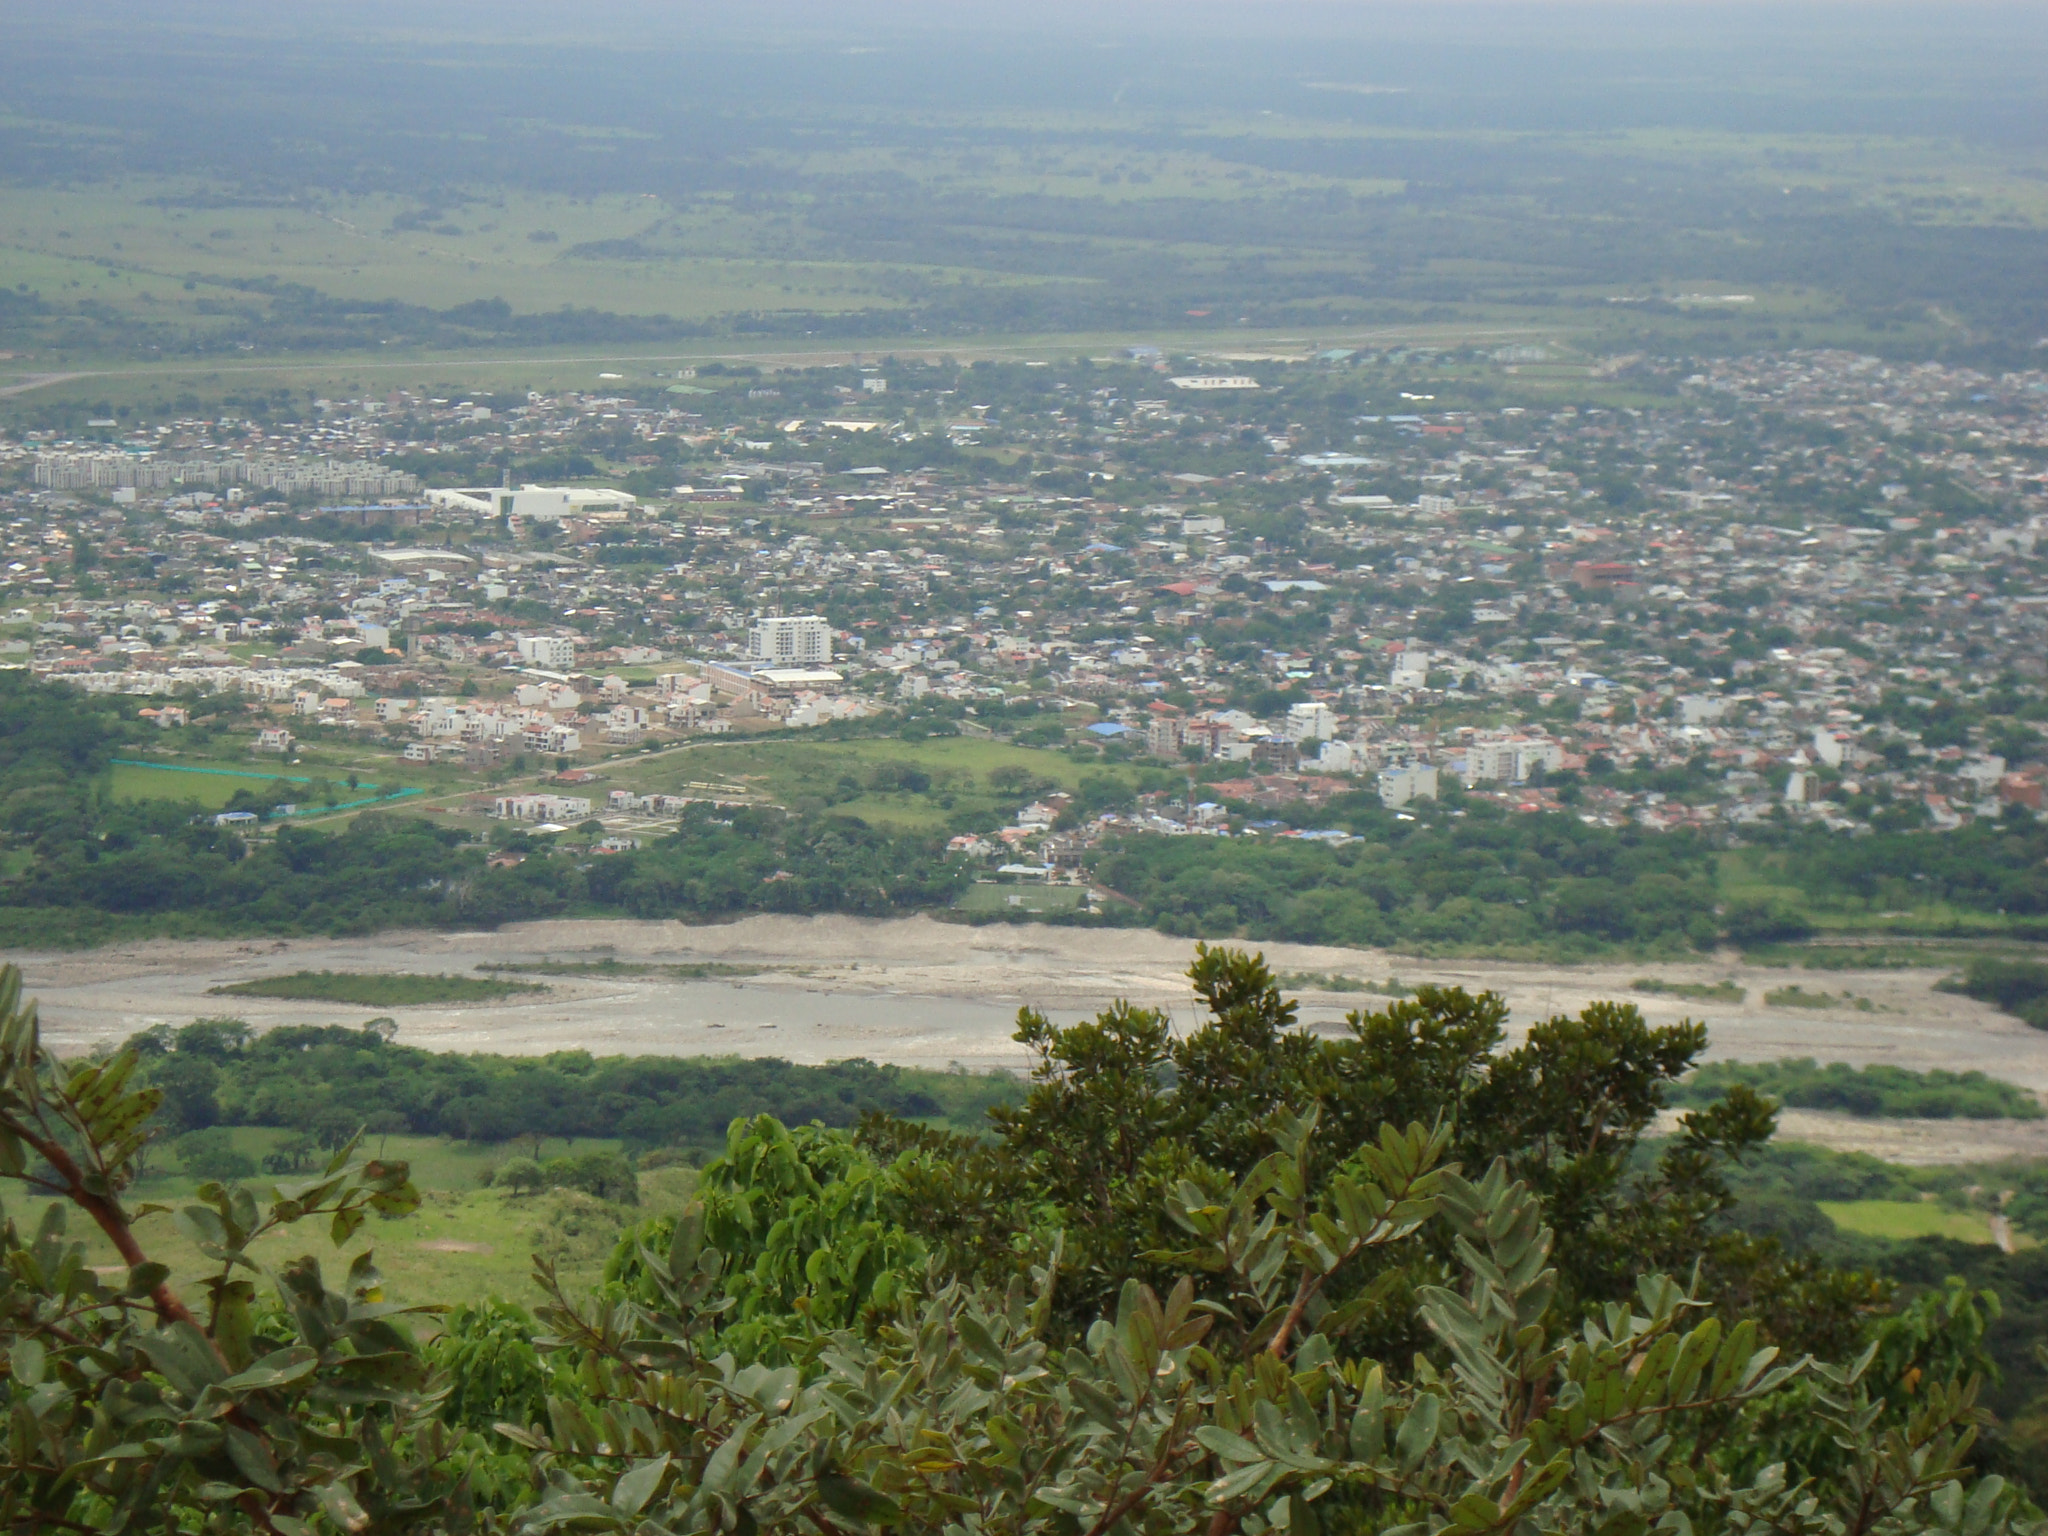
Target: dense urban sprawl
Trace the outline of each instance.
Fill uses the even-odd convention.
[[[1036,794],[1006,828],[963,831],[956,853],[1080,871],[1103,833],[1255,833],[1267,813],[1372,788],[1393,809],[1449,791],[1610,827],[1738,829],[1766,819],[1899,831],[2041,812],[2048,679],[2048,372],[2000,376],[1824,352],[1688,363],[1622,357],[1587,371],[1612,404],[1502,406],[1504,375],[1548,366],[1541,350],[1199,359],[1132,350],[1109,359],[961,366],[930,360],[773,372],[719,365],[596,382],[584,393],[331,400],[277,393],[207,419],[102,420],[89,441],[34,434],[0,446],[8,472],[4,644],[12,662],[93,691],[145,696],[169,742],[202,698],[245,700],[244,753],[291,758],[306,741],[331,738],[476,775],[472,809],[548,825],[594,817],[643,832],[691,798],[511,782],[523,773],[574,780],[610,758],[700,736],[827,728],[974,735],[1172,767],[1186,786],[1078,818],[1064,796]]]

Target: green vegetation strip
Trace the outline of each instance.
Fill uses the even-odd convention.
[[[1937,990],[1962,994],[1992,1004],[2037,1029],[2048,1029],[2048,965],[2035,962],[1981,958],[1971,961],[1962,976],[1937,983]]]
[[[1851,994],[1846,991],[1837,996],[1824,992],[1806,992],[1798,983],[1766,991],[1763,1000],[1767,1007],[1821,1010],[1830,1009],[1850,1009],[1862,1012],[1875,1012],[1877,1007],[1869,998]]]
[[[398,973],[382,974],[304,971],[211,988],[208,995],[327,1001],[373,1007],[384,1007],[495,1000],[514,995],[549,991],[543,984],[477,977]]]
[[[1337,973],[1287,972],[1279,977],[1282,987],[1336,993],[1361,993],[1397,999],[1413,996],[1413,989],[1403,985],[1397,976],[1390,976],[1384,983]]]
[[[113,765],[167,772],[250,779],[268,783],[280,781],[299,784],[312,783],[312,778],[278,773],[264,773],[115,757],[108,760]],[[363,784],[359,787],[375,789],[375,784]]]
[[[613,959],[587,961],[479,962],[475,969],[489,973],[518,973],[568,977],[581,976],[604,977],[664,976],[679,979],[738,978],[801,968],[784,966],[736,964],[717,962],[623,962]]]
[[[1680,1106],[1705,1106],[1741,1083],[1790,1107],[1839,1111],[1866,1117],[1962,1119],[2041,1119],[2045,1113],[2038,1097],[2024,1088],[1971,1071],[1959,1074],[1937,1069],[1922,1073],[1885,1065],[1873,1065],[1858,1069],[1839,1062],[1822,1067],[1809,1057],[1756,1064],[1717,1062],[1701,1066],[1689,1079],[1669,1089],[1669,1101]]]
[[[1632,990],[1652,995],[1672,996],[1697,1001],[1707,1001],[1741,1004],[1746,996],[1746,990],[1730,979],[1711,984],[1671,982],[1656,978],[1638,978],[1630,983]]]

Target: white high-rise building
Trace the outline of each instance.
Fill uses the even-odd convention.
[[[750,631],[748,653],[749,660],[777,667],[825,665],[832,661],[832,635],[829,622],[823,616],[765,617],[757,620]]]
[[[572,638],[561,636],[521,636],[516,642],[518,654],[534,666],[548,669],[561,670],[573,666],[575,657],[575,643]]]
[[[1437,769],[1433,764],[1411,763],[1382,769],[1377,780],[1379,796],[1384,807],[1394,809],[1417,800],[1436,800],[1438,796]]]
[[[1335,715],[1328,705],[1318,702],[1306,702],[1289,705],[1285,733],[1288,739],[1299,744],[1314,741],[1326,741],[1334,737],[1336,725]]]

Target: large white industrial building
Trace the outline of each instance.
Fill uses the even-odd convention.
[[[557,521],[572,517],[588,517],[629,512],[638,502],[632,494],[604,488],[547,487],[529,484],[518,488],[494,487],[431,490],[427,493],[429,501],[436,506],[484,517],[508,515],[531,521]]]

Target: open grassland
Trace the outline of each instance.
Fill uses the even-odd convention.
[[[1444,64],[1458,27],[1427,42],[1336,21],[1307,33],[1170,29],[1147,66],[1055,32],[1009,40],[994,58],[979,28],[917,27],[881,46],[846,49],[819,35],[636,31],[624,47],[585,27],[541,42],[508,21],[480,68],[471,32],[426,42],[418,22],[307,23],[287,36],[209,20],[205,93],[192,93],[187,22],[141,13],[114,30],[72,8],[15,27],[0,135],[0,258],[9,278],[0,341],[21,376],[168,363],[139,393],[110,378],[82,397],[49,385],[50,408],[234,394],[231,370],[322,357],[411,388],[581,387],[655,357],[979,348],[1038,338],[1068,356],[1138,339],[1182,351],[1392,345],[1393,334],[1570,340],[1571,356],[1503,363],[1486,378],[1496,404],[1572,399],[1601,354],[1710,355],[1755,346],[1885,346],[1906,351],[2040,333],[2038,233],[2048,221],[2048,161],[2025,125],[2039,91],[2033,41],[2006,26],[1718,36],[1706,50],[1683,25],[1645,29],[1623,66],[1605,29],[1545,28],[1522,83]],[[495,374],[430,361],[471,355],[521,361]],[[348,391],[341,368],[293,387]]]
[[[337,1250],[318,1221],[266,1236],[252,1251],[259,1261],[273,1266],[310,1252],[332,1276],[343,1273],[356,1254],[372,1249],[392,1300],[407,1304],[497,1295],[531,1306],[542,1298],[531,1279],[532,1255],[552,1256],[572,1289],[594,1285],[621,1229],[634,1220],[682,1207],[695,1181],[691,1170],[676,1168],[642,1173],[640,1206],[616,1206],[575,1191],[547,1191],[525,1196],[479,1186],[482,1173],[530,1146],[475,1147],[459,1142],[397,1135],[366,1140],[363,1154],[407,1160],[424,1199],[418,1213],[395,1220],[374,1219]],[[172,1269],[173,1284],[186,1292],[214,1269],[167,1211],[142,1218],[137,1230],[146,1252]],[[176,1208],[190,1198],[196,1182],[174,1171],[141,1180],[131,1193],[131,1203],[154,1202]],[[119,1259],[101,1233],[80,1226],[74,1215],[68,1235],[85,1244],[88,1264],[114,1267]],[[244,1127],[232,1132],[236,1149],[257,1158],[285,1141],[285,1132]],[[617,1150],[616,1143],[580,1139],[570,1147],[555,1139],[541,1147],[543,1157]],[[31,1231],[49,1202],[37,1200],[14,1212]],[[262,1201],[276,1180],[260,1176],[246,1182]]]
[[[872,120],[861,139],[755,149],[749,162],[766,186],[853,190],[884,185],[959,209],[923,259],[882,259],[819,218],[819,194],[555,192],[483,184],[451,188],[438,197],[322,190],[289,200],[236,199],[197,177],[140,177],[89,184],[0,187],[0,214],[10,273],[36,293],[225,335],[265,308],[268,292],[291,284],[349,301],[397,301],[443,311],[489,297],[525,314],[588,305],[597,294],[611,313],[702,320],[748,312],[887,312],[950,287],[999,290],[1073,279],[980,234],[970,207],[1000,227],[1025,206],[1060,209],[1073,269],[1121,270],[1136,243],[1191,275],[1261,264],[1284,276],[1291,266],[1332,281],[1369,274],[1376,255],[1316,240],[1299,229],[1253,241],[1227,216],[1207,231],[1183,217],[1189,206],[1241,207],[1340,196],[1366,206],[1406,194],[1418,146],[1500,154],[1507,141],[1483,132],[1417,132],[1293,118],[1219,121],[1177,143],[1135,147],[1095,114],[1051,112],[1026,123],[955,118],[951,142],[931,140],[932,121]],[[2048,221],[2048,185],[2022,160],[1951,141],[1665,130],[1556,136],[1555,153],[1597,171],[1647,161],[1725,186],[1814,195],[1923,222],[2026,228]],[[1481,284],[1463,299],[1461,319],[1499,318],[1504,296],[1537,283],[1604,305],[1617,285],[1581,292],[1552,267],[1506,248],[1480,256],[1440,252],[1424,260],[1431,278]],[[1754,317],[1827,322],[1837,307],[1825,290],[1803,283],[1748,284]],[[1699,271],[1620,285],[1623,296],[1714,291],[1727,283],[1708,257]],[[1152,206],[1166,214],[1155,233],[1127,227],[1119,211]],[[1571,329],[1600,328],[1612,316],[1574,316]]]
[[[254,346],[230,360],[180,358],[145,363],[113,349],[81,346],[24,351],[0,362],[0,422],[56,419],[84,429],[83,413],[150,419],[228,402],[246,410],[250,401],[278,394],[376,398],[400,387],[425,396],[593,389],[620,382],[647,385],[693,365],[721,362],[773,370],[845,364],[857,358],[900,357],[942,362],[1049,360],[1108,355],[1138,339],[1185,356],[1251,350],[1304,358],[1323,347],[1428,348],[1535,343],[1600,351],[1607,345],[1598,334],[1581,334],[1576,319],[1502,308],[1464,320],[1385,318],[1239,330],[1224,336],[1185,324],[1062,332],[1020,329],[917,333],[877,329],[858,341],[793,336],[769,341],[726,335],[658,341],[429,348],[406,344],[372,350],[338,346],[307,355]],[[1641,409],[1657,402],[1623,383],[1589,376],[1585,366],[1525,376],[1508,364],[1466,373],[1484,382],[1500,404],[1577,404]],[[1422,383],[1445,382],[1451,371],[1434,368]],[[732,388],[713,377],[698,383]]]
[[[1984,1212],[1950,1210],[1932,1201],[1862,1200],[1819,1202],[1820,1207],[1839,1228],[1858,1235],[1896,1240],[1933,1236],[1987,1245],[1995,1241],[1988,1216]]]
[[[9,267],[40,292],[84,300],[153,321],[180,320],[205,329],[233,330],[236,314],[220,314],[223,298],[250,311],[261,310],[263,295],[242,285],[297,284],[345,299],[402,301],[443,310],[483,297],[501,298],[522,313],[585,304],[599,291],[613,312],[697,317],[766,308],[832,309],[889,305],[902,280],[889,265],[773,260],[746,248],[753,242],[721,234],[718,211],[708,208],[689,224],[698,256],[675,252],[631,259],[601,254],[672,223],[673,211],[641,196],[580,197],[499,190],[433,223],[416,222],[417,203],[396,197],[330,194],[309,202],[270,206],[180,207],[207,188],[151,180],[87,188],[0,188],[0,226],[10,230]]]
[[[151,759],[117,762],[108,773],[108,787],[116,800],[151,800],[191,805],[200,810],[221,810],[240,790],[263,797],[280,782],[290,793],[282,797],[301,806],[297,819],[326,821],[331,816],[349,817],[367,807],[336,813],[325,806],[399,797],[390,809],[419,809],[419,794],[430,798],[484,787],[482,779],[454,764],[423,764],[403,761],[396,749],[385,750],[354,740],[302,739],[291,762],[236,749],[251,740],[256,726],[250,722],[212,740],[185,745],[189,739],[183,731],[145,748]]]

